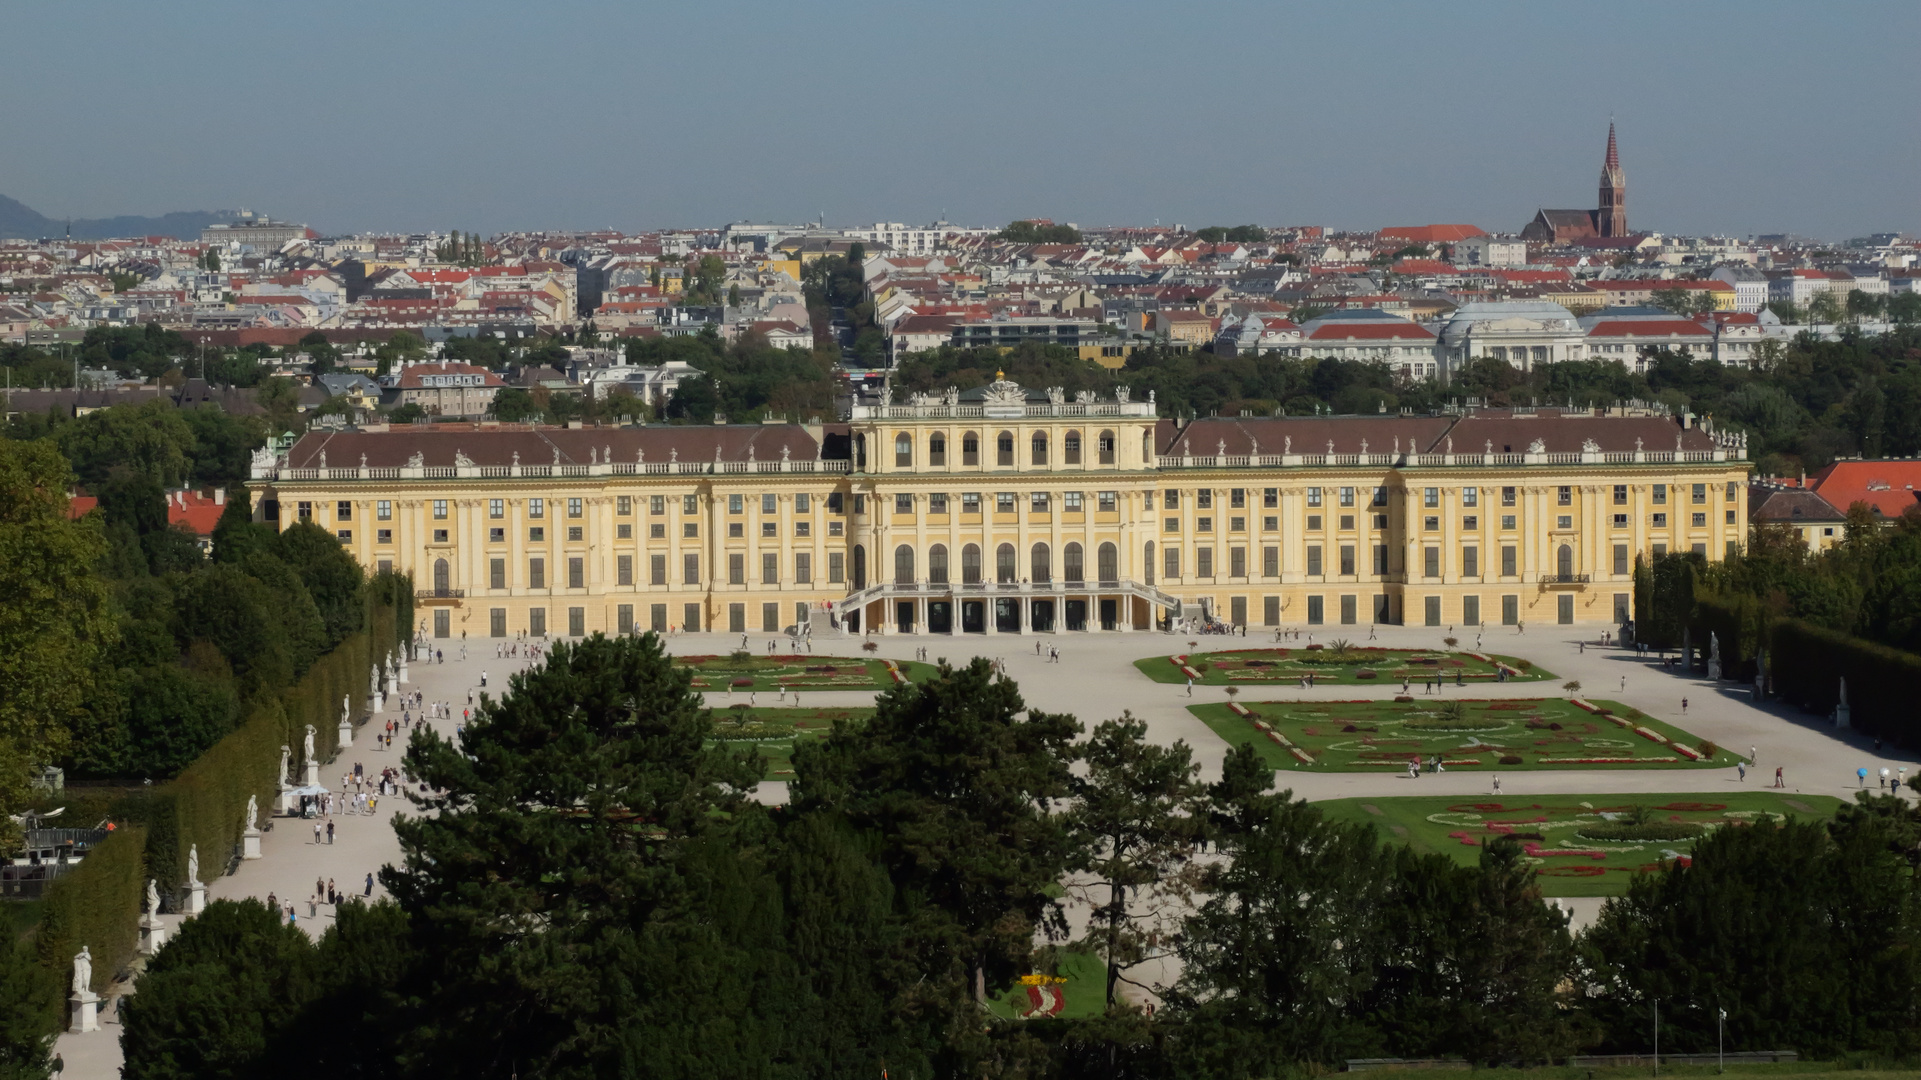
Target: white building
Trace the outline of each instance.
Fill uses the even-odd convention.
[[[1526,243],[1516,238],[1483,235],[1458,241],[1453,244],[1452,251],[1453,262],[1458,267],[1524,267],[1528,261]]]
[[[1769,280],[1766,274],[1749,266],[1729,264],[1716,268],[1710,276],[1710,280],[1721,281],[1733,287],[1736,294],[1735,311],[1745,313],[1753,313],[1763,308],[1769,300]]]
[[[1474,360],[1485,358],[1500,360],[1526,372],[1544,364],[1586,358],[1586,335],[1573,313],[1560,305],[1542,299],[1492,302],[1469,302],[1451,313],[1441,327],[1438,348],[1444,371],[1450,376]]]

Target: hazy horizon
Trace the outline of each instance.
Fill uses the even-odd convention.
[[[1352,230],[1447,221],[1517,232],[1540,207],[1592,208],[1609,118],[1618,122],[1632,228],[1686,234],[1792,232],[1832,241],[1876,231],[1921,231],[1915,195],[1921,152],[1905,52],[1921,35],[1921,6],[1907,4],[1684,6],[1626,2],[1605,9],[1486,3],[1467,8],[1405,3],[1294,8],[1255,3],[972,5],[963,10],[855,3],[672,6],[563,3],[534,9],[491,3],[260,9],[230,2],[163,8],[109,0],[17,10],[0,93],[20,107],[0,110],[0,192],[51,218],[92,218],[245,207],[329,232],[709,227],[740,220],[997,224],[1030,215],[1083,224],[1305,224]]]

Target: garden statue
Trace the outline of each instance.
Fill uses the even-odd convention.
[[[315,761],[316,757],[315,742],[314,744],[315,727],[310,724],[306,726],[304,742],[304,759],[309,762]]]
[[[145,900],[147,913],[151,916],[158,914],[159,900],[157,885],[154,879],[150,878],[147,882]]]
[[[92,974],[92,964],[89,949],[84,944],[73,960],[72,993],[77,996],[85,996],[91,993],[90,987]]]
[[[187,875],[189,885],[200,884],[199,869],[199,862],[197,850],[197,844],[191,845],[188,860],[188,871]]]
[[[243,826],[245,830],[258,830],[258,816],[257,799],[255,795],[250,794]]]

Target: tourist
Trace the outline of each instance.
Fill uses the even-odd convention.
[[[1688,699],[1684,697],[1681,701],[1681,711],[1684,716],[1686,715],[1688,707]]]
[[[366,875],[365,884],[364,896],[371,897],[374,885],[374,875],[370,872]]]
[[[1501,795],[1501,782],[1498,774],[1494,774],[1492,780],[1492,793],[1496,796]]]
[[[335,825],[331,820],[326,823],[326,841],[329,846],[334,845],[335,835]]]
[[[1417,766],[1416,759],[1411,757],[1407,762],[1408,775],[1410,779],[1418,779],[1419,771]]]
[[[322,833],[323,827],[320,821],[316,820],[313,825],[314,837],[314,843],[316,846],[322,843]]]
[[[1193,696],[1194,679],[1190,677],[1186,680],[1187,694],[1190,698]]]
[[[1865,789],[1865,781],[1867,774],[1866,767],[1857,768],[1857,775],[1859,783],[1859,787],[1863,790]]]
[[[1744,762],[1737,760],[1737,769],[1738,777],[1741,782],[1745,781],[1746,766]]]
[[[1783,767],[1777,766],[1775,783],[1773,787],[1780,788],[1784,788]]]

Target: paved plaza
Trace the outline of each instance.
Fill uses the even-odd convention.
[[[1788,791],[1850,798],[1859,787],[1856,769],[1868,769],[1870,789],[1881,767],[1917,775],[1917,760],[1874,752],[1872,741],[1775,702],[1756,705],[1748,688],[1666,670],[1654,658],[1596,644],[1599,629],[1551,626],[1490,629],[1482,639],[1482,649],[1532,660],[1558,674],[1558,681],[1444,687],[1442,698],[1522,698],[1558,695],[1561,680],[1580,680],[1585,696],[1623,702],[1744,756],[1752,746],[1758,759],[1743,783],[1733,770],[1533,770],[1500,773],[1503,796],[1609,793],[1690,794],[1763,788],[1782,766]],[[1246,639],[1150,633],[965,636],[876,635],[880,656],[912,661],[924,647],[929,659],[961,664],[977,654],[1002,661],[1030,708],[1073,713],[1087,727],[1130,710],[1157,742],[1187,741],[1209,780],[1217,776],[1228,745],[1186,709],[1194,703],[1229,701],[1223,686],[1154,683],[1132,665],[1142,657],[1202,650],[1271,645],[1273,635],[1250,632]],[[263,857],[209,883],[209,899],[268,898],[295,902],[299,925],[317,936],[332,924],[332,909],[322,901],[310,907],[317,879],[330,879],[350,897],[365,894],[367,876],[400,857],[391,816],[410,807],[389,796],[369,815],[334,815],[335,842],[315,844],[310,820],[277,817],[262,839]],[[1490,772],[1428,774],[1336,772],[1302,768],[1277,773],[1278,785],[1308,799],[1489,793]],[[492,694],[504,690],[507,676],[529,661],[496,659],[491,640],[470,645],[462,661],[458,642],[436,642],[446,653],[446,663],[414,662],[409,688],[449,705],[454,717],[427,722],[450,736],[485,670]],[[118,1017],[108,1008],[99,1033],[62,1035],[57,1046],[72,1080],[118,1077]],[[1369,640],[1367,627],[1316,627],[1289,647],[1344,637],[1357,644],[1391,648],[1439,648],[1448,628],[1380,627]],[[1346,700],[1389,697],[1401,692],[1399,682],[1380,685],[1246,686],[1240,701]],[[323,784],[334,790],[356,762],[372,777],[404,756],[372,745],[380,721],[400,714],[394,707],[356,734],[356,745],[321,770]],[[727,653],[741,646],[739,634],[695,634],[669,638],[670,651],[685,655]],[[821,691],[802,694],[804,705],[871,706],[874,692]],[[860,638],[815,638],[815,655],[863,656]],[[1591,920],[1600,899],[1559,900],[1581,924]],[[706,698],[716,708],[747,701],[746,692],[711,691]],[[758,792],[766,803],[784,800],[787,785],[769,781]],[[748,635],[748,651],[764,655],[769,635]],[[761,706],[778,704],[770,692],[753,698]],[[1458,632],[1462,647],[1474,647],[1475,634]]]

